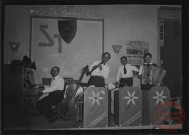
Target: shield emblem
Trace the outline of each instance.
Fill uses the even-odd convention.
[[[77,19],[75,18],[68,18],[70,19],[60,20],[58,22],[58,29],[61,36],[64,41],[69,44],[74,38],[76,34],[77,28]]]

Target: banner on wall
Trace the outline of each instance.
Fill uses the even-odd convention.
[[[147,41],[136,41],[128,40],[130,41],[126,41],[126,55],[128,59],[128,63],[134,65],[138,67],[139,66],[142,64],[143,64],[143,58],[144,54],[148,52],[149,50],[149,42]]]
[[[71,78],[78,80],[81,74],[81,70],[84,66],[92,64],[91,62],[99,59],[103,51],[102,49],[103,43],[103,24],[102,20],[86,19],[87,20],[77,18],[77,22],[72,20],[67,22],[68,18],[44,17],[41,18],[32,16],[31,25],[31,52],[30,56],[32,60],[35,60],[37,68],[34,75],[36,83],[41,85],[43,78],[47,78],[51,77],[50,70],[53,66],[57,66],[61,68],[60,74],[61,76]],[[84,75],[83,82],[88,82],[89,77]]]
[[[71,18],[63,20],[58,20],[58,29],[61,36],[64,41],[69,44],[74,38],[76,34],[77,28],[77,19],[75,18]]]

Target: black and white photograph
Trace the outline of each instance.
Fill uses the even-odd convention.
[[[183,19],[183,4],[169,5],[157,4],[152,5],[144,4],[56,4],[48,5],[44,4],[11,4],[3,5],[2,16],[2,62],[2,90],[1,94],[2,98],[2,123],[3,131],[16,130],[25,130],[29,131],[40,130],[57,130],[62,133],[66,130],[77,130],[84,131],[93,130],[123,131],[131,130],[138,131],[154,130],[166,134],[170,133],[182,132],[187,121],[186,112],[186,107],[184,106],[183,61]]]

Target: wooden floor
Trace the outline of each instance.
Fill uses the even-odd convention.
[[[44,116],[40,115],[40,114],[37,110],[33,110],[29,111],[23,113],[19,111],[16,106],[9,106],[4,109],[4,125],[5,129],[17,130],[28,129],[37,130],[50,129],[54,129],[71,128],[78,128],[80,125],[76,122],[72,120],[66,120],[66,121],[60,118],[59,118],[53,123],[48,123]]]
[[[5,129],[10,130],[87,130],[85,129],[90,130],[108,129],[112,130],[121,129],[158,129],[155,125],[147,126],[135,126],[121,127],[117,127],[114,122],[113,119],[113,114],[111,117],[111,122],[109,127],[95,128],[83,128],[78,122],[71,120],[64,120],[60,118],[59,118],[53,123],[48,123],[48,121],[43,117],[45,116],[40,115],[38,111],[36,110],[31,110],[30,112],[24,113],[24,114],[19,111],[16,106],[8,106],[10,107],[6,107],[4,111],[4,125]]]
[[[55,129],[70,128],[78,128],[79,126],[80,125],[76,122],[71,120],[66,120],[66,121],[60,118],[53,123],[48,123],[47,120],[44,120],[44,117],[40,116],[31,116],[30,118],[31,122],[31,126],[28,128],[33,129],[37,129],[35,130],[40,129],[40,130],[43,129]]]

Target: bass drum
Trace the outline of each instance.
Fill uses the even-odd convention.
[[[64,95],[64,99],[58,104],[57,109],[57,114],[61,117],[65,119],[72,119],[66,116],[68,109],[67,107],[71,97],[77,85],[78,84],[72,84],[68,86],[67,87]],[[78,100],[83,98],[84,92],[83,88],[81,87],[79,87],[76,94],[74,98],[74,100],[76,103],[75,102],[75,107],[76,111],[78,111],[78,107],[77,102]]]

